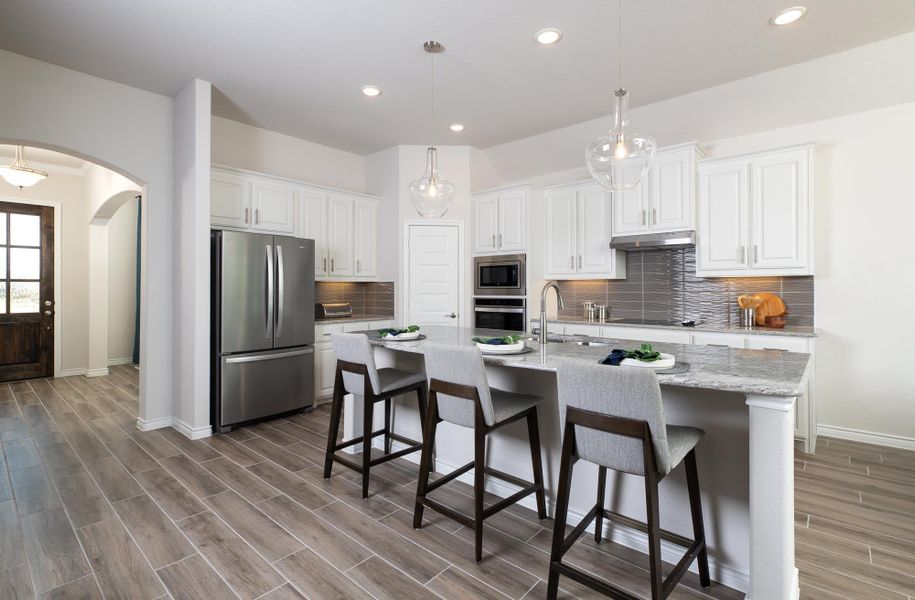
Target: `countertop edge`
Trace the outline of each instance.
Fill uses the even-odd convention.
[[[789,326],[784,329],[777,329],[757,328],[749,329],[733,326],[704,323],[689,327],[674,325],[648,325],[632,323],[622,323],[610,321],[603,322],[571,319],[548,319],[548,323],[575,325],[604,326],[650,329],[681,330],[734,334],[767,335],[790,337],[811,338],[818,338],[818,332],[814,327],[796,326]]]

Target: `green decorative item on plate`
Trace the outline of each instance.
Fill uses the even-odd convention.
[[[402,334],[415,333],[419,331],[420,327],[416,325],[411,325],[404,329],[393,328],[389,328],[381,329],[377,330],[379,337],[397,336]]]
[[[501,345],[512,345],[517,343],[521,340],[521,336],[515,335],[507,335],[499,337],[487,338],[475,337],[471,340],[479,344],[483,344],[496,346]]]

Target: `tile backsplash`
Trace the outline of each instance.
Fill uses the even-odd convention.
[[[332,282],[318,281],[315,286],[317,303],[324,302],[351,302],[354,315],[394,315],[394,293],[395,287],[393,282]]]
[[[717,324],[734,325],[738,323],[738,309],[736,300],[739,295],[760,292],[771,292],[783,297],[789,312],[788,322],[792,325],[814,326],[814,277],[699,278],[695,274],[695,248],[627,252],[627,279],[620,280],[559,281],[566,308],[559,313],[560,318],[580,318],[582,314],[581,302],[590,301],[611,306],[611,318],[632,318],[674,320],[689,318]]]

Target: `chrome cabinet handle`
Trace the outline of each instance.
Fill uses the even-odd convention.
[[[657,210],[658,209],[654,208],[652,210],[652,224],[657,224]]]
[[[582,267],[582,257],[580,254],[578,257],[578,268],[581,269]]]
[[[327,259],[326,255],[323,259],[323,272],[326,273],[327,273]]]
[[[333,258],[331,258],[331,272],[334,272],[335,270],[335,259]]]
[[[746,246],[742,245],[740,247],[740,262],[744,264],[746,264],[746,257],[747,259],[746,250]]]
[[[247,207],[245,207],[244,212],[244,223],[246,223],[246,225],[249,221],[249,208]]]
[[[259,224],[259,208],[254,210],[254,224]]]
[[[706,346],[713,347],[723,347],[725,348],[730,347],[726,344],[721,344],[711,343],[707,343]]]
[[[493,233],[491,237],[492,237],[491,246],[494,247],[496,246],[496,235]]]
[[[452,313],[443,315],[452,319],[453,319],[457,318],[457,314],[453,312]]]
[[[754,243],[754,263],[758,263],[759,262],[758,253],[758,245],[755,245]]]
[[[359,273],[361,269],[361,262],[358,258],[356,261],[355,268],[356,266],[356,272]]]
[[[575,258],[574,256],[570,256],[570,268],[574,270],[575,268]]]
[[[647,224],[646,210],[642,209],[641,212],[641,222],[642,226]]]
[[[499,234],[498,235],[498,244],[500,248],[502,247],[503,243],[503,237],[501,233]]]

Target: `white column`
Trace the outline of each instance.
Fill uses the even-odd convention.
[[[89,291],[87,376],[108,376],[108,222],[105,218],[100,222],[91,222],[89,226]]]
[[[745,598],[755,600],[797,600],[799,596],[798,573],[795,563],[794,532],[794,449],[795,397],[780,397],[747,395],[746,403],[749,407],[750,503],[750,590]]]

